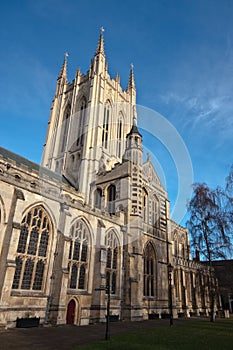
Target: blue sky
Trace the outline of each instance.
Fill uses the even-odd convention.
[[[123,89],[127,85],[130,63],[134,62],[137,91],[137,103],[157,111],[173,124],[183,139],[190,154],[194,173],[194,181],[205,182],[214,187],[218,184],[223,185],[233,160],[233,101],[232,97],[233,85],[233,0],[173,0],[145,1],[128,0],[98,1],[49,0],[19,1],[14,0],[7,2],[2,2],[0,6],[0,41],[1,45],[0,74],[0,114],[1,118],[0,145],[39,163],[40,161],[51,104],[55,89],[56,79],[61,67],[65,51],[69,51],[69,81],[73,80],[77,66],[85,73],[89,68],[89,63],[95,51],[101,25],[105,27],[105,47],[110,73],[113,77],[119,72]],[[169,165],[156,142],[151,141],[153,152],[164,171],[171,200],[176,196],[177,191],[176,184],[175,165]],[[150,146],[150,139],[148,135],[146,145]]]

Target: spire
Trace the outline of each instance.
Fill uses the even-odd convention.
[[[101,53],[105,56],[104,47],[104,39],[103,32],[104,34],[104,29],[102,26],[100,29],[100,34],[98,44],[96,50],[95,55],[97,55]]]
[[[129,77],[128,85],[127,89],[129,90],[130,88],[134,88],[135,90],[135,86],[134,73],[134,66],[131,62],[130,76]]]
[[[65,78],[66,81],[67,79],[67,58],[69,55],[66,51],[65,56],[62,67],[60,71],[60,73],[58,77],[58,79]]]
[[[133,123],[132,127],[130,131],[127,135],[126,137],[130,136],[128,135],[136,134],[140,136],[141,138],[142,136],[139,131],[137,125],[137,120],[135,114],[133,118]]]

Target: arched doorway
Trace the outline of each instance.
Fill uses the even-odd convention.
[[[75,314],[76,304],[74,300],[72,299],[71,299],[68,304],[67,308],[66,323],[69,324],[74,324],[75,318]]]

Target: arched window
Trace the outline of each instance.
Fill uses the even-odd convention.
[[[109,231],[107,235],[106,234],[105,243],[107,252],[106,273],[106,286],[109,286],[111,294],[116,294],[117,292],[117,272],[118,268],[119,250],[119,243],[115,233],[113,230]]]
[[[175,232],[174,235],[174,254],[177,258],[179,254],[179,251],[178,246],[179,248],[178,243],[178,239],[177,232]]]
[[[71,240],[70,244],[69,255],[68,259],[69,259],[68,267],[69,271],[69,287],[72,289],[87,289],[87,273],[89,258],[90,234],[87,226],[83,220],[79,220],[74,224],[72,225],[70,233]]]
[[[87,106],[86,99],[83,97],[81,101],[79,106],[78,121],[78,132],[77,145],[83,146],[84,136],[84,131],[85,133],[84,127],[86,111]]]
[[[65,150],[66,144],[67,142],[68,132],[70,117],[70,106],[68,106],[65,111],[62,124],[61,133],[61,152],[64,152]]]
[[[95,190],[94,197],[94,204],[95,208],[101,209],[101,205],[102,191],[100,188],[98,188]]]
[[[145,223],[148,223],[148,194],[144,187],[142,191],[142,201],[143,215],[143,219]]]
[[[179,298],[179,271],[180,270],[176,269],[174,271],[174,284],[175,288],[176,298]]]
[[[151,224],[156,227],[158,228],[159,226],[159,202],[156,196],[155,195],[152,197],[151,208]]]
[[[16,261],[16,266],[12,288],[14,289],[41,290],[43,286],[44,273],[47,262],[48,246],[51,233],[51,223],[47,214],[42,206],[37,206],[29,211],[22,221],[20,235],[18,243]]]
[[[121,113],[118,121],[117,130],[117,157],[121,157],[122,148],[123,136],[123,121]]]
[[[107,194],[108,208],[108,212],[111,214],[115,214],[115,207],[116,193],[116,189],[115,185],[111,185],[108,187]]]
[[[110,111],[111,109],[109,101],[105,106],[104,109],[103,130],[102,128],[102,145],[105,149],[106,148],[108,147],[109,135],[109,131],[110,115]]]
[[[144,296],[155,296],[155,288],[156,282],[155,278],[156,278],[155,272],[156,268],[156,258],[154,249],[151,243],[148,243],[144,251]]]

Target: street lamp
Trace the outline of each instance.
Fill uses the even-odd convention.
[[[168,265],[168,273],[169,289],[169,301],[170,317],[170,326],[174,325],[173,324],[173,309],[172,292],[172,277],[173,267],[170,262]]]
[[[105,339],[105,340],[109,340],[110,338],[110,331],[109,327],[110,319],[110,286],[108,282],[106,286],[100,286],[100,288],[95,288],[96,291],[105,291],[107,295],[107,309],[106,322]]]

